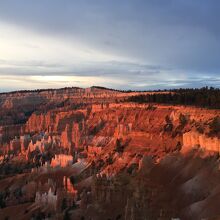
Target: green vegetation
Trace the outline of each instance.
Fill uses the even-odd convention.
[[[165,120],[166,124],[164,126],[164,131],[167,132],[171,132],[173,130],[173,126],[172,121],[168,115],[166,115]]]
[[[209,126],[210,130],[210,134],[218,134],[216,133],[220,132],[220,117],[218,116],[216,116],[212,121]]]
[[[186,116],[181,113],[179,116],[179,122],[181,127],[185,127],[186,123],[187,125],[187,121],[188,121]]]
[[[159,103],[177,105],[190,105],[194,106],[212,108],[216,108],[216,109],[220,108],[220,89],[211,87],[203,87],[205,88],[195,89],[181,89],[169,90],[165,90],[163,91],[167,93],[162,93],[162,91],[158,91],[158,93],[143,95],[133,96],[129,97],[126,101],[142,103]]]
[[[115,151],[119,153],[123,153],[124,149],[124,148],[121,143],[121,141],[122,140],[118,139],[116,141],[116,147]]]

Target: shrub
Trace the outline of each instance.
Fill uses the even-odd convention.
[[[118,139],[116,141],[116,147],[115,151],[119,153],[123,153],[124,149],[124,148],[121,143],[121,141],[122,140]]]
[[[204,128],[202,126],[198,126],[200,127],[197,127],[197,131],[201,134],[205,133],[204,132]]]
[[[157,109],[157,107],[151,104],[149,104],[146,109],[146,110],[150,110],[155,111],[153,110]]]
[[[181,113],[179,116],[179,122],[182,127],[186,127],[184,126],[188,123],[186,122],[188,121],[186,116]]]
[[[218,116],[216,116],[212,121],[209,126],[210,130],[210,133],[215,133],[215,134],[219,132],[220,130],[220,117]]]
[[[173,125],[171,120],[169,116],[167,115],[165,118],[166,123],[164,127],[164,131],[167,132],[171,132],[173,129]]]

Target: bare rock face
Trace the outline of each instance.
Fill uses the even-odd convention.
[[[64,148],[67,148],[71,153],[71,141],[72,143],[71,138],[71,132],[70,127],[68,124],[65,129],[61,134],[61,143]]]
[[[220,139],[216,137],[208,137],[207,135],[198,133],[199,132],[191,131],[190,132],[184,133],[183,136],[183,145],[185,150],[190,149],[191,149],[194,147],[199,147],[207,151],[211,151],[215,152],[220,153]]]
[[[73,161],[73,157],[71,155],[67,155],[62,154],[58,155],[55,155],[55,158],[52,158],[51,163],[51,167],[64,167],[72,165]]]

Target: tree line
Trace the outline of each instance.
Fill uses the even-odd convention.
[[[176,89],[167,91],[167,93],[162,93],[156,92],[153,94],[140,95],[136,96],[129,97],[126,101],[132,102],[143,103],[159,103],[177,105],[191,105],[199,107],[215,108],[218,109],[220,108],[220,89],[212,87],[202,87],[204,88],[196,89],[181,89]]]

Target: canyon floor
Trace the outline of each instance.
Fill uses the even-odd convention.
[[[98,87],[92,87],[87,89],[75,88],[68,88],[53,90],[24,91],[0,94],[0,219],[11,220],[36,220],[40,219],[69,220],[125,220],[208,219],[212,220],[220,219],[220,161],[219,157],[220,145],[220,110],[177,105],[169,105],[153,103],[139,103],[129,101],[129,97],[152,94],[155,92],[132,92],[119,91]]]

